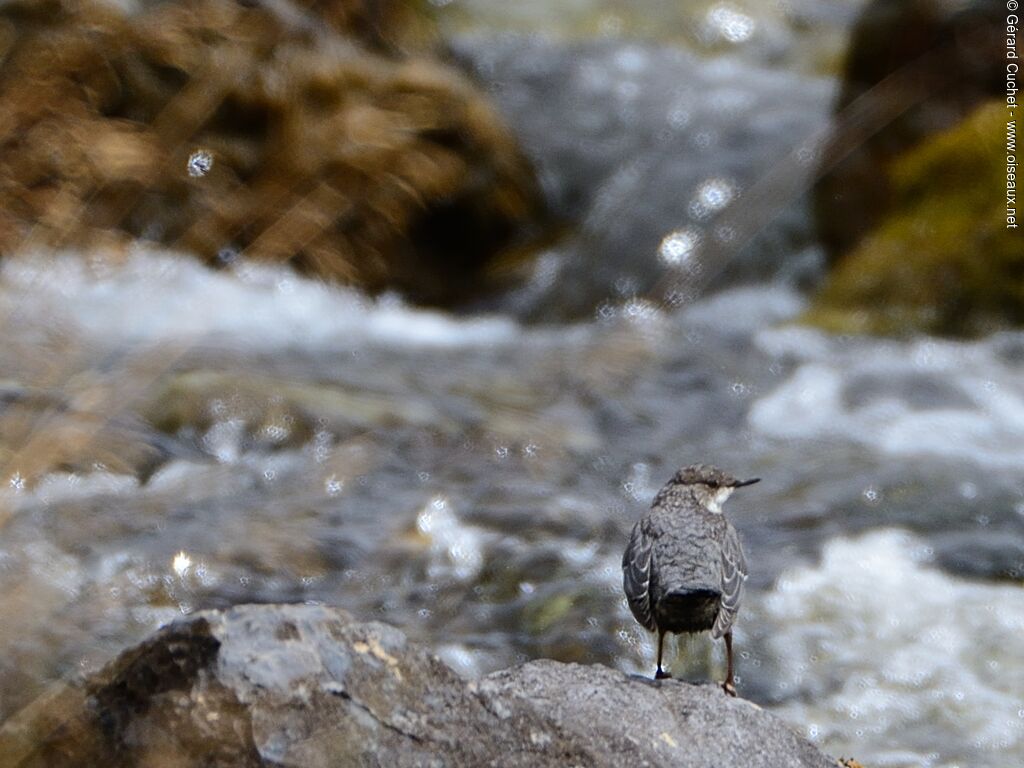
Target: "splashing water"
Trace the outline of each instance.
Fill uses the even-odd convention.
[[[197,150],[190,155],[187,164],[187,170],[190,177],[197,178],[207,175],[212,170],[213,164],[213,157],[211,153],[205,150]]]
[[[715,34],[729,43],[738,44],[747,41],[756,32],[756,22],[752,17],[731,5],[724,3],[720,3],[709,9],[706,16],[706,26]]]
[[[766,620],[774,626],[766,640],[776,661],[773,672],[776,694],[789,700],[781,709],[791,722],[808,724],[807,736],[834,754],[854,754],[865,741],[875,745],[871,764],[879,766],[1003,766],[1005,757],[1024,748],[1024,719],[1019,713],[1024,702],[1024,589],[1019,585],[995,585],[957,580],[931,567],[926,543],[899,530],[880,530],[855,539],[839,538],[825,546],[820,564],[786,571],[762,604]]]

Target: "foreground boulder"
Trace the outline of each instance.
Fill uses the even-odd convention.
[[[405,766],[684,765],[695,768],[740,764],[748,768],[825,768],[836,763],[753,703],[725,696],[716,686],[640,679],[603,667],[536,661],[468,683],[390,625],[357,622],[343,611],[323,607],[267,605],[200,613],[165,627],[144,643],[127,651],[92,678],[65,687],[33,704],[0,728],[0,766],[284,766]]]
[[[193,253],[218,266],[240,257],[288,263],[306,272],[373,291],[394,288],[422,301],[445,302],[473,290],[478,271],[526,230],[540,208],[532,174],[511,136],[477,88],[438,58],[412,1],[331,0],[303,5],[226,0],[183,0],[142,3],[135,12],[104,1],[14,0],[0,10],[0,254],[46,246],[86,247],[109,254],[137,237]]]

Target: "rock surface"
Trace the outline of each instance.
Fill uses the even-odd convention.
[[[607,668],[537,661],[468,682],[389,625],[357,622],[343,611],[323,607],[264,605],[201,613],[168,625],[88,679],[52,692],[7,722],[0,731],[0,766],[269,766],[402,766],[685,765],[695,768],[740,764],[748,768],[825,768],[836,763],[751,702],[726,697],[716,686],[633,678]]]

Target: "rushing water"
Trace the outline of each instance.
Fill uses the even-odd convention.
[[[469,676],[541,655],[650,672],[654,646],[624,608],[618,562],[630,524],[677,464],[706,459],[765,480],[730,501],[731,513],[746,542],[753,575],[737,638],[742,693],[778,710],[824,748],[882,766],[1002,766],[1024,744],[1021,657],[1024,652],[1024,477],[1019,425],[1024,413],[1024,335],[1008,334],[973,343],[832,338],[791,323],[804,301],[788,288],[767,286],[733,289],[671,314],[634,300],[581,325],[529,327],[501,317],[456,318],[410,309],[393,300],[373,301],[276,271],[215,272],[173,255],[138,252],[119,268],[88,266],[74,255],[6,261],[0,278],[0,310],[15,333],[4,348],[6,411],[35,404],[33,441],[5,461],[0,578],[3,715],[28,702],[46,682],[91,667],[180,613],[245,601],[322,601],[397,624]],[[102,421],[86,443],[99,456],[92,466],[48,466],[32,448],[51,430],[77,430]],[[696,640],[682,646],[676,673],[697,677],[720,673],[721,651]],[[140,443],[154,452],[137,475],[110,467]]]
[[[539,257],[533,278],[505,297],[502,307],[523,317],[545,320],[586,317],[603,302],[644,294],[666,299],[665,272],[694,272],[700,265],[719,285],[784,274],[791,282],[815,271],[814,227],[801,193],[809,185],[818,160],[819,138],[827,128],[834,81],[789,71],[754,67],[735,55],[706,59],[672,46],[620,40],[600,40],[565,45],[540,38],[471,36],[454,40],[456,52],[489,91],[533,161],[554,213],[578,224]],[[775,178],[770,190],[759,194],[757,184],[771,174]]]

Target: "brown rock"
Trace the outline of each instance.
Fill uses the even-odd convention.
[[[159,435],[153,436],[146,426],[128,412],[119,411],[109,402],[77,405],[69,398],[29,388],[8,385],[0,387],[0,481],[6,484],[33,486],[39,479],[52,472],[86,473],[101,471],[145,478],[169,457],[168,445]],[[71,383],[69,388],[76,388],[79,384]]]
[[[477,270],[524,232],[539,210],[533,176],[511,136],[474,86],[432,55],[429,27],[408,2],[306,1],[305,9],[283,3],[245,5],[229,0],[193,0],[148,4],[134,16],[97,0],[61,4],[45,0],[6,4],[0,15],[0,247],[6,254],[32,244],[109,247],[112,242],[140,237],[192,252],[215,264],[240,252],[244,257],[290,264],[322,277],[375,290],[394,287],[427,302],[450,300],[473,286]],[[213,160],[207,173],[193,177],[187,171],[190,156],[201,150]]]

